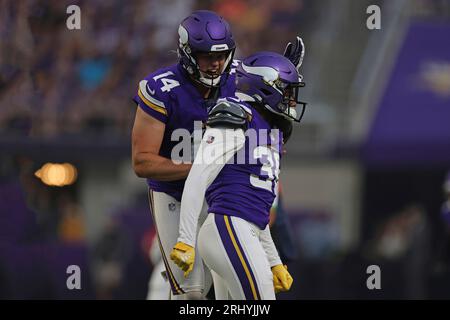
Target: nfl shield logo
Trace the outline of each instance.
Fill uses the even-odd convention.
[[[176,208],[176,207],[175,203],[170,203],[168,204],[168,208],[170,211],[174,211]]]
[[[211,144],[214,140],[215,139],[214,136],[209,136],[206,141],[208,144]]]

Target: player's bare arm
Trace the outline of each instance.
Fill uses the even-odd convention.
[[[134,171],[138,177],[156,179],[162,181],[172,181],[186,178],[192,165],[190,164],[176,164],[170,159],[160,156],[159,152],[165,129],[165,124],[145,113],[142,109],[138,107],[136,113],[132,134],[132,162]]]

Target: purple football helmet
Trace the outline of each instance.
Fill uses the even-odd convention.
[[[301,120],[305,111],[306,103],[298,100],[299,94],[299,89],[305,85],[297,69],[289,59],[277,53],[271,52],[258,52],[244,59],[237,67],[237,91],[236,95],[242,100],[247,101],[253,101],[261,104],[271,112],[297,122]],[[299,113],[295,107],[300,104],[302,109]]]
[[[195,80],[207,86],[216,87],[220,85],[221,75],[212,78],[200,70],[198,63],[196,59],[196,54],[200,52],[209,53],[218,52],[222,52],[226,53],[226,58],[223,73],[229,74],[235,50],[235,45],[229,24],[221,17],[212,11],[202,10],[194,12],[182,21],[178,29],[179,39],[178,53],[180,58],[180,63]]]

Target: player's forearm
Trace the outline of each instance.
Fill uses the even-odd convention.
[[[133,159],[133,168],[137,176],[143,178],[149,178],[161,181],[173,181],[183,179],[187,177],[192,164],[176,164],[171,160],[161,156],[153,154],[147,153],[137,154]]]
[[[204,197],[207,187],[207,179],[202,173],[203,169],[194,163],[194,164],[187,178],[182,196],[181,205],[180,216],[179,233],[178,242],[182,242],[194,247],[196,246],[196,236],[199,217],[204,201]]]
[[[223,156],[222,152],[224,151],[221,141],[217,141],[212,145],[208,145],[203,142],[199,149],[197,156],[186,180],[183,192],[181,203],[179,233],[178,241],[183,242],[193,247],[196,247],[196,235],[200,213],[204,202],[204,197],[208,187],[218,174],[225,164],[216,163],[215,160]],[[210,159],[209,163],[205,163],[202,159],[205,146],[208,150],[215,149],[214,152],[208,152],[208,154],[215,154],[217,158]]]
[[[278,265],[282,263],[275,245],[274,243],[271,235],[269,226],[266,226],[266,228],[260,232],[260,241],[265,251],[271,267]]]

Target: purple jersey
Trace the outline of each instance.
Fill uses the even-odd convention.
[[[206,199],[211,213],[236,216],[256,224],[260,229],[264,229],[269,221],[270,209],[274,201],[278,177],[282,143],[282,134],[272,130],[268,122],[253,108],[245,103],[245,108],[251,111],[251,119],[248,123],[248,129],[252,129],[258,132],[256,143],[251,143],[247,129],[245,143],[242,149],[238,151],[231,163],[226,164],[206,192]],[[236,162],[241,155],[245,156],[245,163]]]
[[[150,74],[141,81],[140,81],[137,95],[133,99],[143,111],[162,122],[166,125],[159,155],[170,159],[173,147],[181,141],[171,141],[171,137],[174,130],[182,128],[188,130],[192,135],[194,128],[194,121],[206,121],[208,108],[214,105],[216,99],[205,100],[193,84],[186,72],[180,64],[176,64],[159,70]],[[185,180],[169,181],[160,181],[152,179],[147,179],[148,185],[152,190],[169,194],[179,201],[181,201],[181,196],[183,191]],[[229,76],[223,75],[221,80],[222,84],[217,98],[233,96],[235,92],[235,79],[234,70],[235,62]]]

